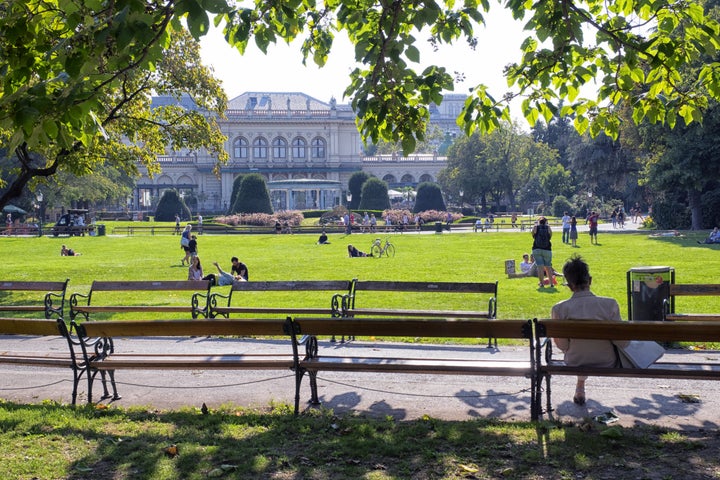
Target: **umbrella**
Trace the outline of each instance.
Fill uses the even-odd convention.
[[[2,208],[2,212],[7,214],[8,213],[22,215],[26,215],[27,213],[26,211],[14,205],[8,204]]]

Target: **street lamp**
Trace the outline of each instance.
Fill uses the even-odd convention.
[[[42,191],[38,190],[36,193],[36,199],[39,205],[38,212],[39,232],[39,236],[42,237],[43,214],[43,207],[42,203],[44,198]]]
[[[348,207],[349,207],[352,200],[352,194],[349,190],[346,194],[346,198]]]
[[[461,203],[460,204],[461,209],[462,211],[464,201],[463,203],[464,190],[460,188],[459,193]]]

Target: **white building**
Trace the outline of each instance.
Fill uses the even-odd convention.
[[[355,123],[355,116],[349,105],[338,105],[333,98],[328,104],[300,92],[247,92],[229,101],[225,120],[220,121],[221,130],[228,137],[225,146],[231,160],[216,175],[213,170],[217,161],[205,152],[171,152],[158,158],[163,172],[150,179],[145,172],[135,185],[133,204],[137,210],[149,209],[166,188],[175,188],[183,194],[195,196],[199,211],[226,211],[235,179],[239,174],[260,173],[268,183],[274,208],[329,208],[341,202],[349,177],[361,169],[386,181],[390,187],[414,186],[423,181],[436,181],[438,172],[446,165],[446,159],[435,155],[387,156],[363,157],[361,139]],[[447,117],[435,107],[431,121],[449,125]],[[458,100],[450,96],[447,107],[454,113]],[[159,96],[154,103],[173,100]]]

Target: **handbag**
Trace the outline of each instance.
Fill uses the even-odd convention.
[[[663,356],[665,351],[663,347],[656,342],[652,341],[644,341],[632,340],[625,346],[619,346],[614,344],[620,364],[622,368],[639,368],[643,369],[647,368]]]
[[[183,235],[181,238],[181,242],[180,242],[182,247],[188,247],[189,245],[189,238]]]

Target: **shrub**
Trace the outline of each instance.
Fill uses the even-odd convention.
[[[241,213],[265,213],[269,215],[273,213],[268,190],[264,178],[259,174],[250,174],[243,177],[240,187],[233,209],[234,212]]]
[[[363,186],[366,181],[371,178],[371,175],[363,171],[353,172],[348,181],[348,189],[352,195],[352,199],[348,205],[348,209],[357,209],[361,203]]]
[[[433,210],[444,211],[446,208],[439,185],[431,182],[424,182],[418,185],[414,212],[421,212],[429,210]]]
[[[557,195],[554,199],[552,203],[552,208],[553,216],[558,217],[562,217],[564,214],[564,212],[573,212],[574,208],[570,201],[566,197],[562,195]]]
[[[375,177],[370,177],[363,185],[361,199],[358,209],[361,210],[380,210],[390,208],[390,202],[388,192],[388,187],[387,183]]]
[[[191,215],[190,211],[178,194],[177,190],[173,189],[165,190],[157,205],[155,213],[155,219],[158,221],[174,221],[176,214],[180,215],[181,219],[190,219]]]
[[[658,199],[653,203],[652,218],[659,229],[686,229],[690,227],[691,223],[691,214],[688,207],[684,204],[678,201],[671,199]]]

